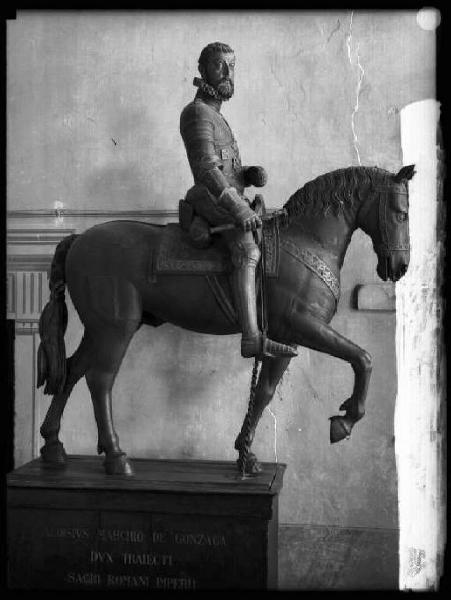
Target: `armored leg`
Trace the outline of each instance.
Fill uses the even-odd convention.
[[[233,219],[228,211],[219,205],[218,204],[215,198],[209,191],[207,187],[201,184],[196,184],[190,188],[186,194],[185,199],[194,209],[195,214],[200,215],[209,223],[212,225],[220,225],[233,222]]]
[[[252,233],[245,233],[230,244],[231,253],[234,270],[232,277],[235,303],[242,330],[241,353],[243,357],[265,356],[272,357],[291,357],[296,356],[296,352],[292,347],[269,339],[262,335],[258,327],[256,303],[255,275],[260,253],[258,247],[253,240]]]

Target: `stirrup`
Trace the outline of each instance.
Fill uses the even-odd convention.
[[[270,357],[274,358],[279,357],[294,357],[298,355],[297,351],[294,347],[271,340],[265,334],[258,334],[257,336],[246,338],[242,338],[241,343],[241,355],[245,358],[256,357],[261,358],[266,357]]]

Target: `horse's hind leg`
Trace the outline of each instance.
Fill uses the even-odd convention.
[[[273,358],[265,357],[262,362],[262,366],[257,384],[254,402],[252,410],[249,410],[245,418],[240,432],[235,441],[234,447],[239,453],[239,457],[238,462],[243,456],[245,446],[249,450],[255,435],[256,428],[265,408],[273,398],[277,386],[291,359],[290,357],[284,358]],[[248,452],[246,457],[245,472],[249,474],[254,474],[261,471],[261,467],[254,453]]]
[[[60,393],[53,396],[52,400],[40,429],[40,432],[45,441],[44,446],[40,449],[42,459],[45,463],[55,466],[64,466],[66,462],[66,454],[63,445],[59,439],[59,433],[61,425],[61,418],[68,399],[74,386],[85,373],[89,364],[89,340],[84,336],[78,348],[72,356],[67,359],[66,368],[67,375],[63,389]]]
[[[128,320],[118,324],[106,324],[96,331],[91,363],[86,374],[86,380],[91,394],[98,431],[98,454],[105,452],[105,459],[104,464],[107,474],[123,474],[128,475],[132,474],[132,470],[124,452],[120,449],[118,436],[114,428],[112,414],[112,389],[118,370],[130,341],[133,335],[139,326],[138,322]]]

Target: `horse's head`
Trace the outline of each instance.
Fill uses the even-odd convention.
[[[363,203],[358,213],[358,224],[372,239],[374,248],[378,257],[377,274],[385,281],[389,280],[397,281],[406,273],[410,258],[410,246],[408,212],[409,208],[408,193],[408,182],[415,174],[414,165],[404,166],[396,175],[391,174],[383,185],[377,184],[370,190],[369,195]]]

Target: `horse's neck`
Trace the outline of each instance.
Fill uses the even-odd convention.
[[[289,236],[295,239],[305,239],[310,237],[314,245],[319,249],[323,248],[327,255],[335,260],[337,265],[341,267],[353,233],[356,227],[351,223],[342,215],[336,216],[303,216],[296,217],[289,226]]]

